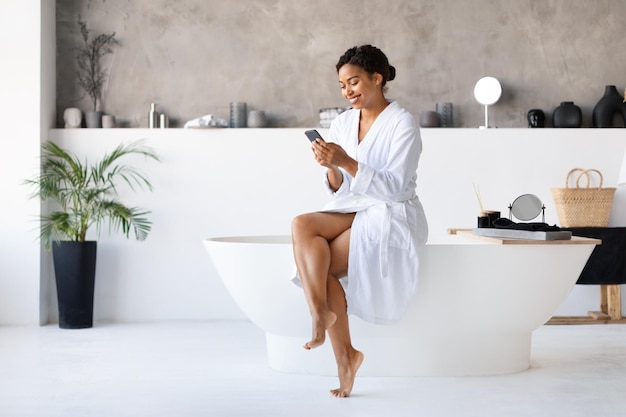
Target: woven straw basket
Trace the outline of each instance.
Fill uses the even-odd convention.
[[[551,190],[561,227],[607,227],[613,202],[614,194],[617,188],[602,188],[603,178],[601,172],[595,169],[588,169],[574,168],[567,174],[565,188],[552,188]],[[590,171],[598,174],[600,182],[598,188],[590,188]],[[570,178],[574,173],[580,171],[576,181],[576,188],[569,188]],[[580,180],[584,175],[587,180],[586,188],[580,187]]]

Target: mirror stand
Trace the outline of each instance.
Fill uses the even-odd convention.
[[[542,219],[542,223],[545,223],[545,205],[542,204],[541,211]],[[512,220],[512,209],[513,207],[511,203],[508,207],[509,209],[509,220]]]

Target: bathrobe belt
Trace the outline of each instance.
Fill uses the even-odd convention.
[[[391,230],[392,211],[391,209],[394,204],[411,204],[411,202],[415,196],[414,196],[406,200],[398,201],[392,201],[384,202],[383,219],[381,233],[379,253],[380,265],[380,271],[381,277],[385,278],[389,276],[389,270],[388,266],[389,262],[389,246]]]
[[[382,278],[387,278],[388,276],[389,243],[389,238],[391,227],[391,221],[392,215],[391,207],[393,203],[389,202],[385,202],[384,207],[380,246],[379,248],[380,252],[379,260],[380,262],[380,273]]]

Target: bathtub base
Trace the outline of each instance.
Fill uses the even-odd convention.
[[[530,365],[531,333],[499,334],[463,334],[432,337],[426,331],[421,337],[410,340],[406,338],[361,338],[353,340],[354,346],[365,354],[365,360],[359,373],[360,376],[390,376],[405,377],[428,376],[472,376],[506,374],[518,372],[528,369]],[[337,375],[336,366],[329,340],[322,346],[311,351],[306,350],[301,346],[307,341],[301,338],[266,333],[268,360],[271,368],[282,372],[315,375]]]

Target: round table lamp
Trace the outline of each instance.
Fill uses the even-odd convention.
[[[474,97],[480,104],[484,105],[485,111],[485,125],[479,128],[489,128],[488,115],[488,106],[496,103],[502,95],[502,88],[500,83],[496,78],[487,76],[480,79],[476,84],[474,88]]]

